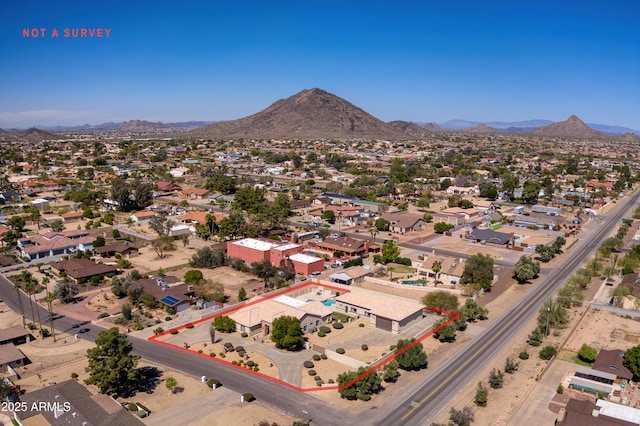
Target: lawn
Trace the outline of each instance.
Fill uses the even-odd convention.
[[[391,263],[387,265],[387,270],[389,270],[393,267],[392,271],[395,273],[399,273],[401,274],[408,273],[414,273],[416,270],[416,268],[409,266],[399,264]]]
[[[577,353],[571,351],[563,350],[558,354],[557,358],[563,360],[575,363],[579,365],[585,366],[590,368],[593,367],[593,363],[586,362],[580,359]]]

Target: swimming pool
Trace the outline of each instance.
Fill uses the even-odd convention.
[[[324,305],[328,307],[329,307],[333,305],[336,303],[336,300],[330,299],[320,302]]]

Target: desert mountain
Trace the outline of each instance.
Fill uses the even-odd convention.
[[[421,124],[421,126],[432,132],[442,132],[444,129],[437,124],[436,123],[428,122],[430,123],[425,123]]]
[[[465,132],[474,133],[495,133],[499,130],[497,130],[485,124],[479,124],[471,128],[462,130]]]
[[[7,131],[1,128],[0,129],[0,134],[8,133],[7,132]]]
[[[218,139],[229,138],[270,139],[378,139],[401,140],[410,138],[407,134],[389,125],[343,99],[317,88],[302,91],[286,99],[279,100],[260,112],[241,119],[216,123],[185,133],[193,137]]]
[[[628,132],[619,137],[620,140],[624,142],[633,143],[640,143],[640,136],[635,133],[632,132]]]
[[[142,120],[129,120],[131,121],[124,122],[115,127],[114,130],[118,131],[129,132],[150,132],[159,130],[170,129],[170,126],[160,122],[156,123]]]
[[[30,128],[22,131],[12,131],[8,132],[3,135],[6,140],[11,141],[15,141],[35,143],[40,142],[44,140],[61,140],[66,138],[63,136],[44,131],[36,128]]]
[[[418,137],[422,137],[431,134],[429,133],[433,132],[423,125],[417,123],[399,120],[386,123],[400,131],[412,136]]]
[[[566,138],[591,138],[600,139],[610,137],[603,133],[592,129],[576,116],[572,115],[565,121],[555,123],[535,129],[531,134],[542,136]]]

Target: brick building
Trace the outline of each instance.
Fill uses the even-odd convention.
[[[265,260],[270,261],[275,267],[281,267],[282,261],[288,259],[292,261],[296,273],[307,275],[313,272],[321,272],[324,268],[324,259],[303,254],[303,246],[296,244],[248,238],[227,243],[227,257],[242,259],[248,264]]]

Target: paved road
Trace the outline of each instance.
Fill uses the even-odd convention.
[[[472,342],[459,352],[447,363],[430,374],[427,381],[419,389],[409,392],[394,403],[390,414],[378,420],[377,424],[386,426],[397,425],[407,426],[420,425],[425,421],[431,420],[440,409],[445,408],[451,397],[468,384],[467,380],[496,356],[499,352],[538,312],[540,304],[552,296],[560,286],[591,252],[597,249],[600,241],[604,239],[634,205],[640,196],[640,190],[618,204],[616,210],[609,213],[598,228],[592,229],[575,248],[569,257],[562,262],[551,274],[535,284],[536,288],[525,296]]]

